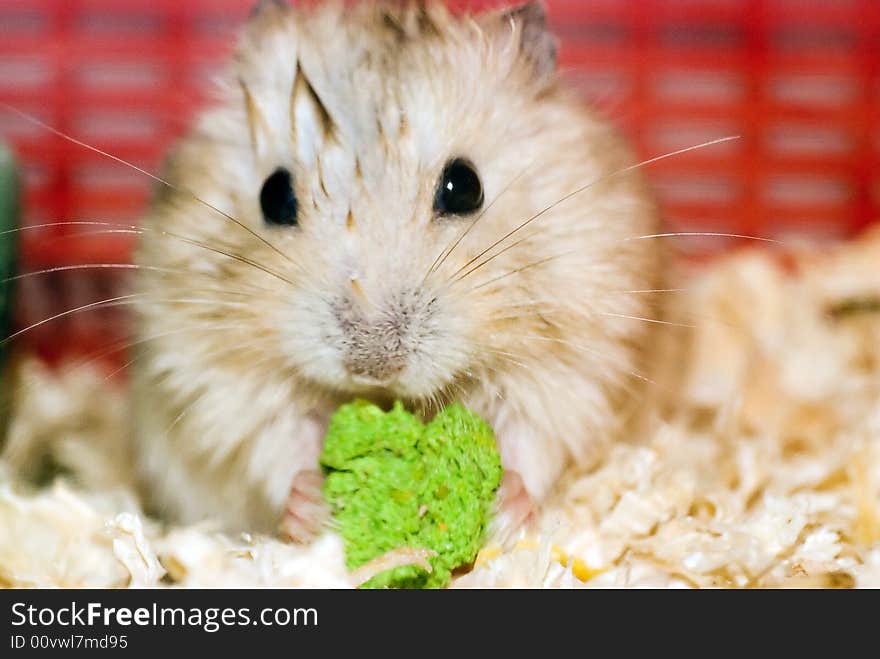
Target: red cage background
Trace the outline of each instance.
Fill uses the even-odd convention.
[[[662,161],[649,169],[672,231],[717,231],[769,237],[824,239],[850,236],[878,216],[880,192],[880,1],[868,0],[546,0],[553,25],[562,38],[561,62],[567,76],[599,107],[627,131],[645,159],[726,135],[741,135],[743,139]],[[205,100],[211,78],[232,46],[232,35],[254,0],[0,0],[0,99],[69,134],[150,171],[157,171],[167,144],[184,129],[194,109]],[[136,223],[152,183],[143,175],[60,138],[0,108],[0,134],[12,144],[22,161],[26,186],[24,223],[34,224],[72,219]],[[94,236],[70,226],[22,233],[22,269],[31,270],[68,264],[125,262],[131,243],[126,236]],[[20,322],[34,322],[52,311],[114,287],[109,272],[80,272],[22,282]],[[32,337],[49,352],[104,343],[112,318],[86,314],[65,319]],[[684,240],[691,252],[708,253],[735,245],[735,240]],[[497,3],[463,0],[455,3],[476,8]]]

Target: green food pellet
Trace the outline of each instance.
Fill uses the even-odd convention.
[[[416,566],[404,566],[376,575],[362,587],[437,588],[447,585],[454,569],[473,562],[482,544],[494,497],[503,473],[493,431],[480,417],[458,404],[450,405],[426,425],[397,402],[389,413],[362,400],[341,407],[331,420],[320,461],[327,475],[323,494],[333,510],[335,524],[345,544],[347,567],[352,570],[392,550],[404,547],[434,550],[431,574]]]

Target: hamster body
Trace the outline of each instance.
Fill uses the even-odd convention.
[[[653,315],[648,296],[626,293],[656,288],[660,266],[656,241],[631,239],[657,231],[657,214],[628,150],[611,129],[556,80],[555,44],[537,3],[476,16],[452,16],[442,5],[394,3],[295,9],[278,2],[263,2],[250,17],[223,85],[221,100],[170,153],[163,176],[172,184],[153,199],[137,250],[137,330],[142,346],[133,365],[135,443],[146,494],[157,510],[184,523],[217,518],[230,530],[275,532],[286,519],[289,536],[308,535],[319,515],[318,455],[330,415],[337,406],[358,397],[385,403],[398,398],[428,416],[440,405],[459,399],[494,426],[506,471],[518,475],[530,500],[540,503],[568,463],[590,464],[619,425],[654,325],[636,320]]]

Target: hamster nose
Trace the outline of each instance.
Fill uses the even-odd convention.
[[[402,371],[405,365],[404,357],[397,355],[386,355],[376,352],[371,354],[364,353],[360,354],[348,355],[344,361],[345,368],[356,381],[365,384],[377,385],[386,384]]]
[[[394,300],[380,308],[372,307],[373,314],[366,314],[361,306],[349,300],[336,309],[337,320],[343,337],[340,347],[342,365],[355,383],[376,386],[391,384],[407,367],[414,348],[413,325],[414,313],[411,304]]]
[[[406,328],[397,320],[390,321],[386,318],[383,322],[373,323],[362,320],[351,323],[347,326],[345,346],[343,353],[343,364],[348,373],[357,381],[364,384],[376,385],[387,384],[406,367],[409,351],[407,345]]]

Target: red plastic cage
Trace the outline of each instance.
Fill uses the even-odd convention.
[[[561,61],[566,74],[589,99],[625,129],[645,159],[730,134],[742,139],[666,160],[649,168],[671,230],[721,232],[771,237],[841,238],[853,234],[879,215],[880,182],[880,1],[864,0],[546,0],[552,23],[562,39]],[[157,170],[164,151],[205,97],[211,78],[230,48],[234,32],[254,0],[0,0],[0,99],[73,136],[152,172]],[[0,133],[18,150],[26,184],[24,223],[35,224],[65,220],[138,221],[152,183],[142,175],[0,109]],[[69,264],[125,262],[130,256],[130,237],[92,235],[70,227],[26,232],[22,236],[22,268],[30,270]],[[39,283],[25,282],[20,322],[33,322],[72,299],[82,299],[80,289],[113,288],[109,273],[74,272]],[[86,346],[106,343],[107,317],[62,319],[64,342],[58,342],[58,323],[43,343]],[[705,253],[735,245],[734,240],[707,238],[682,242],[691,251]],[[497,2],[456,2],[476,9]]]

